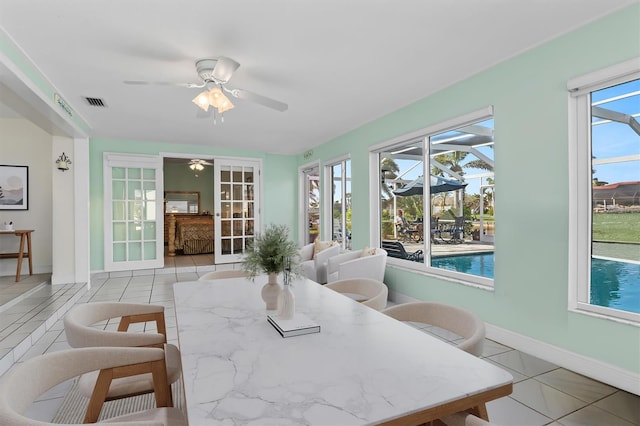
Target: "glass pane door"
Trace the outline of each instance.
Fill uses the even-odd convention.
[[[313,243],[320,233],[320,184],[319,167],[317,166],[303,171],[305,188],[305,193],[306,197],[304,206],[306,231],[304,237],[304,244]]]
[[[115,155],[106,155],[105,168],[105,208],[105,270],[110,271],[159,268],[164,265],[163,252],[162,223],[158,223],[161,205],[158,201],[158,193],[162,193],[162,171],[157,157],[146,157],[142,159],[128,159],[126,156]]]
[[[240,262],[245,251],[254,238],[255,229],[259,229],[259,193],[258,189],[260,173],[260,163],[255,161],[216,159],[214,163],[217,184],[215,197],[216,209],[215,217],[216,225],[215,243],[216,251],[215,258],[217,263]]]

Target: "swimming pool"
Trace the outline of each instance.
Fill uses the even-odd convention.
[[[480,253],[465,255],[444,256],[438,257],[432,257],[431,263],[433,267],[455,271],[463,273],[470,274],[492,279],[494,276],[494,255],[492,251],[488,253]]]
[[[593,283],[590,290],[590,304],[637,313],[640,313],[640,265],[626,262],[598,259],[593,259],[591,275]],[[433,257],[431,262],[434,267],[470,274],[492,279],[494,275],[494,253],[479,253],[477,254]]]
[[[592,284],[590,291],[590,303],[594,305],[602,306],[631,312],[640,313],[640,265],[626,262],[621,262],[594,258],[592,261],[591,278]]]

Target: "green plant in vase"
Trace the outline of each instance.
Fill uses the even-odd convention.
[[[294,274],[297,269],[297,263],[298,248],[296,244],[289,239],[289,228],[285,225],[270,224],[266,228],[264,232],[256,234],[254,242],[248,248],[243,261],[243,268],[250,279],[254,279],[259,273],[265,273],[269,275],[269,279],[262,291],[268,310],[276,309],[277,303],[277,299],[280,289],[277,280],[278,274],[286,272]]]

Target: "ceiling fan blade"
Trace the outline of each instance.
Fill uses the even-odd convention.
[[[259,104],[276,110],[282,112],[286,111],[288,108],[288,104],[263,96],[255,93],[240,89],[229,89],[228,92],[232,94],[236,98],[251,101]]]
[[[127,85],[139,85],[137,86],[150,85],[169,86],[189,88],[196,87],[204,87],[193,83],[178,83],[170,82],[148,81],[126,80],[122,82]]]
[[[222,84],[226,84],[231,78],[233,74],[237,69],[241,65],[232,59],[226,57],[222,57],[218,57],[212,75],[214,79]]]

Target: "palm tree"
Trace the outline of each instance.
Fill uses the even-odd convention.
[[[387,179],[391,179],[392,180],[397,178],[397,173],[399,173],[400,169],[398,165],[393,158],[386,157],[381,160],[380,164],[381,170],[381,178],[382,182],[381,189],[386,199],[390,199],[394,197],[391,189],[388,185],[384,184]]]

